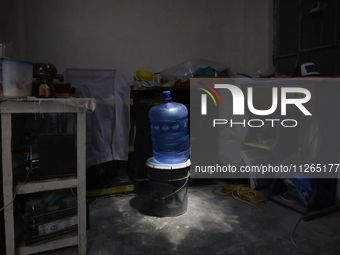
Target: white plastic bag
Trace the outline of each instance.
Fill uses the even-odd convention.
[[[201,58],[197,58],[189,61],[184,62],[172,67],[164,69],[160,73],[161,76],[168,81],[167,84],[163,85],[164,86],[173,86],[176,80],[180,80],[183,82],[188,79],[192,78],[196,72],[199,68],[203,68],[210,67],[217,71],[221,72],[228,68],[229,68],[229,66],[225,64],[207,60]]]

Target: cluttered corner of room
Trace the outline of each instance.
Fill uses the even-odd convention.
[[[70,83],[64,81],[63,75],[59,74],[57,69],[52,63],[34,63],[21,59],[17,59],[14,57],[13,42],[6,43],[0,41],[0,96],[3,98],[21,98],[25,97],[54,98],[70,98],[75,92]]]
[[[149,88],[154,87],[190,87],[190,78],[197,77],[229,77],[228,71],[229,66],[225,64],[207,60],[199,58],[197,58],[165,69],[159,72],[154,73],[150,71],[142,70],[137,70],[134,79],[134,90]]]
[[[43,98],[55,97],[58,98],[67,98],[74,94],[74,90],[69,82],[65,82],[62,74],[58,74],[57,68],[53,64],[47,63],[35,63],[33,66],[33,78],[37,78],[32,82],[32,96]]]
[[[69,82],[65,82],[63,75],[59,74],[56,67],[52,64],[48,63],[34,63],[22,60],[3,58],[1,60],[1,90],[3,98],[21,98],[25,97],[54,98],[70,98],[74,92]]]

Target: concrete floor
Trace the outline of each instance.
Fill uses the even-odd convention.
[[[185,214],[177,217],[156,217],[147,215],[149,201],[147,196],[135,195],[120,195],[115,197],[101,198],[92,201],[90,207],[90,214],[91,226],[88,232],[88,254],[100,254],[104,255],[113,254],[125,255],[129,254],[187,254],[191,255],[196,254],[286,254],[310,254],[331,255],[340,253],[340,212],[307,222],[301,221],[297,227],[294,235],[294,239],[298,248],[291,242],[291,234],[301,215],[273,202],[257,207],[246,204],[235,200],[231,197],[223,197],[215,195],[211,192],[212,186],[190,187],[188,198],[188,209]],[[46,255],[61,255],[77,254],[77,247],[71,247],[41,254]]]

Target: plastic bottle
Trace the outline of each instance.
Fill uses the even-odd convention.
[[[188,113],[187,109],[183,104],[172,102],[170,91],[163,91],[162,95],[163,103],[155,106],[150,109],[149,114],[151,129],[151,134],[153,150],[153,155],[156,161],[162,164],[175,164],[187,161],[190,154],[190,147],[188,129]]]
[[[55,93],[54,90],[54,86],[52,82],[46,79],[42,79],[40,83],[39,90],[39,97],[41,98],[45,98],[54,97]]]

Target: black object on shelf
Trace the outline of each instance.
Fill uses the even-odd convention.
[[[76,139],[75,135],[69,134],[41,134],[38,138],[39,167],[39,174],[42,176],[65,175],[71,175],[76,173],[77,167]]]

